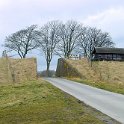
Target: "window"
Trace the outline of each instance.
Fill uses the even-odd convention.
[[[108,54],[107,56],[108,60],[112,60],[112,54]]]
[[[121,55],[118,54],[117,56],[117,60],[121,60],[122,56],[121,58]]]
[[[113,60],[116,60],[117,59],[117,55],[115,54],[113,54]]]

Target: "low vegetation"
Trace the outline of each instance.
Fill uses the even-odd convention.
[[[106,121],[103,119],[107,117],[106,116],[87,106],[83,103],[71,96],[61,91],[57,88],[54,87],[48,83],[42,80],[38,80],[40,81],[31,81],[26,83],[18,84],[0,85],[0,123],[3,124],[54,124],[64,124],[62,123],[75,124],[102,124]]]

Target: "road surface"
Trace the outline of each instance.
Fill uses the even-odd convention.
[[[110,92],[96,88],[86,85],[64,79],[60,78],[44,78],[44,79],[60,89],[68,93],[73,96],[82,101],[88,105],[93,106],[91,107],[95,108],[103,113],[124,124],[124,95],[119,94]]]

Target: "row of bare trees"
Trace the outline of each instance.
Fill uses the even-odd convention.
[[[47,65],[47,72],[49,72],[49,70],[50,64],[52,59],[55,54],[65,58],[69,58],[70,55],[76,53],[83,53],[85,57],[91,58],[91,53],[94,47],[112,47],[115,45],[114,44],[108,32],[103,32],[99,29],[94,28],[90,27],[86,27],[79,23],[71,20],[72,21],[68,21],[65,23],[63,23],[59,21],[52,21],[45,24],[41,27],[40,28],[36,25],[33,25],[25,29],[18,31],[7,37],[6,38],[5,43],[5,47],[12,51],[14,51],[18,53],[18,54],[21,58],[25,58],[29,51],[30,51],[34,49],[41,48],[45,56],[46,61]]]

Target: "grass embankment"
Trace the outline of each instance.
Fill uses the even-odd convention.
[[[54,87],[50,84],[42,80],[38,80],[40,81],[32,81],[25,83],[21,84],[1,85],[0,88],[0,124],[53,124],[61,124],[59,123],[66,124],[64,123],[73,124],[103,124],[103,121],[100,120],[96,117],[103,118],[103,115],[100,116],[100,112],[96,112],[96,110],[92,109],[73,97],[61,91],[57,88]]]
[[[124,62],[112,61],[100,61],[92,62],[92,68],[86,59],[81,59],[83,60],[66,60],[70,66],[74,67],[82,76],[81,78],[77,78],[67,77],[70,79],[76,81],[80,83],[83,83],[92,86],[102,89],[117,93],[124,94]]]
[[[0,58],[0,84],[3,83],[19,82],[23,82],[29,80],[35,80],[37,77],[37,68],[36,59],[34,58],[18,59],[5,58],[7,57],[3,58]]]
[[[67,78],[67,79],[81,83],[95,87],[106,90],[117,93],[122,94],[124,94],[124,84],[120,83],[113,83],[101,82],[97,82],[85,80],[78,78]]]
[[[6,60],[6,58],[0,58],[0,84],[4,82],[5,83],[10,82],[8,81],[13,81],[11,79],[11,75],[8,69],[8,64]]]

